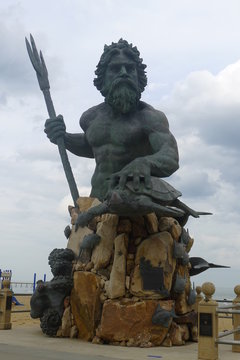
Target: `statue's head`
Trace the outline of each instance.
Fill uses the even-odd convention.
[[[96,69],[95,73],[97,76],[94,80],[94,84],[101,93],[106,98],[106,102],[116,110],[122,113],[128,113],[131,109],[135,108],[147,83],[147,78],[145,72],[146,65],[142,64],[142,60],[139,56],[140,54],[136,47],[134,47],[125,40],[120,39],[117,43],[113,43],[109,46],[105,45],[104,50]]]

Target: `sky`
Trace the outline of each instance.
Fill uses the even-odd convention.
[[[218,287],[233,287],[240,283],[240,203],[239,198],[240,176],[240,139],[240,49],[239,45],[240,25],[240,2],[236,0],[199,1],[177,0],[128,0],[44,0],[40,1],[24,0],[1,0],[0,5],[0,122],[1,126],[0,137],[0,269],[12,269],[14,281],[32,281],[34,272],[40,280],[46,272],[48,280],[52,277],[48,264],[48,254],[55,248],[65,248],[68,243],[62,231],[70,222],[67,206],[72,203],[56,145],[50,144],[43,131],[45,121],[48,117],[44,101],[25,48],[25,36],[33,35],[38,48],[42,50],[48,69],[51,91],[56,113],[64,116],[68,133],[80,133],[79,118],[85,110],[103,101],[102,96],[93,85],[94,72],[105,45],[123,38],[137,46],[147,67],[148,85],[141,99],[165,113],[169,121],[171,131],[177,140],[180,157],[180,169],[167,180],[182,193],[182,201],[199,211],[210,211],[214,215],[189,220],[187,227],[195,242],[189,256],[198,256],[216,264],[229,265],[231,269],[212,269],[192,278],[196,286],[210,280]],[[94,161],[68,154],[80,195],[89,196],[91,178],[95,165]]]

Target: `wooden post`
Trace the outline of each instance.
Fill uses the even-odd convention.
[[[218,335],[218,318],[216,310],[218,303],[212,299],[212,296],[215,292],[215,285],[209,282],[207,282],[202,285],[202,290],[205,296],[203,300],[199,302],[198,311],[198,334],[199,338],[198,345],[198,360],[218,360],[218,345],[215,341]]]
[[[236,295],[236,297],[233,301],[233,304],[238,304],[239,306],[233,309],[240,310],[240,285],[236,285],[238,286],[235,286],[234,291]],[[233,328],[236,329],[239,327],[240,327],[240,314],[233,314]],[[232,345],[232,351],[235,352],[240,352],[240,345]],[[240,341],[240,332],[236,333],[234,333],[234,340]]]
[[[12,326],[11,321],[11,317],[12,297],[12,292],[10,289],[10,280],[6,279],[2,281],[3,287],[3,288],[0,292],[0,330],[12,329],[11,328]]]

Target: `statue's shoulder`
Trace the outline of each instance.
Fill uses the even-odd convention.
[[[104,104],[106,103],[102,103],[100,104],[99,104],[90,108],[83,113],[80,119],[80,125],[83,130],[86,131],[90,124],[99,114],[100,113],[104,111],[106,105]]]
[[[145,120],[147,120],[148,124],[150,122],[161,124],[163,126],[164,126],[168,127],[169,125],[166,115],[161,111],[156,109],[152,106],[142,101],[140,101],[139,104],[139,110]]]

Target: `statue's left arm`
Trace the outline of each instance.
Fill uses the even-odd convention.
[[[146,118],[142,128],[148,139],[152,152],[144,156],[138,157],[123,168],[120,172],[113,174],[112,179],[112,184],[113,188],[119,182],[120,187],[124,187],[130,176],[133,180],[134,187],[137,191],[140,182],[144,177],[145,186],[150,189],[151,185],[150,176],[163,177],[168,177],[178,169],[179,165],[179,160],[177,144],[175,139],[169,129],[168,121],[165,115],[159,111],[153,110],[148,113],[148,118]]]
[[[165,118],[165,120],[162,125],[158,126],[155,130],[149,133],[149,142],[151,146],[153,153],[152,155],[144,157],[145,160],[150,168],[150,172],[152,176],[161,177],[167,177],[174,173],[179,167],[179,158],[177,145],[176,141],[174,137],[169,130],[169,128],[167,120],[164,114],[162,114]]]

